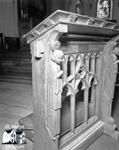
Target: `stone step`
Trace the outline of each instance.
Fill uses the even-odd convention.
[[[0,82],[18,83],[27,84],[31,84],[32,80],[31,62],[31,58],[30,51],[22,50],[23,51],[15,52],[8,52],[2,55],[2,58],[0,60]]]
[[[32,66],[28,67],[30,66],[26,67],[24,66],[18,67],[20,66],[16,66],[12,67],[9,71],[10,72],[26,72],[31,73],[32,72],[31,67]]]
[[[17,54],[17,57],[15,53],[15,55],[9,54],[11,55],[3,56],[0,58],[1,63],[3,61],[9,61],[7,60],[16,61],[27,60],[29,62],[30,61],[31,63],[31,55],[29,54]]]
[[[1,74],[0,75],[0,82],[4,82],[15,83],[30,84],[32,84],[32,78],[31,73],[27,72],[10,72],[8,73],[9,72]]]
[[[15,79],[7,78],[2,78],[2,80],[0,76],[0,82],[6,82],[4,83],[8,82],[6,83],[12,83],[23,84],[27,84],[31,85],[33,83],[29,80],[25,80],[21,79],[23,80],[19,79]]]
[[[28,69],[26,70],[30,69],[31,71],[31,62],[30,62],[26,60],[20,61],[11,60],[7,60],[5,61],[1,61],[1,66],[3,69],[4,71],[4,68],[12,69],[12,68],[16,69],[15,68],[18,70],[19,69]]]

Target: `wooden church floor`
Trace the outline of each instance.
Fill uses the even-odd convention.
[[[103,135],[101,136],[93,143],[86,149],[88,150],[119,150],[119,140],[117,141],[106,135]]]

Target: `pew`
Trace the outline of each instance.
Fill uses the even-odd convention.
[[[32,76],[33,98],[33,113],[32,117],[33,121],[34,139],[34,150],[71,150],[84,149],[87,147],[102,134],[107,134],[116,139],[118,139],[119,133],[116,129],[116,126],[114,120],[111,115],[112,109],[112,104],[119,60],[117,59],[119,54],[119,26],[115,23],[73,13],[59,10],[57,10],[42,22],[35,27],[31,31],[24,35],[30,45],[32,57]]]

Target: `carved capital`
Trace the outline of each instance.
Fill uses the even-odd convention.
[[[45,49],[44,46],[43,42],[39,40],[40,41],[35,41],[34,55],[35,58],[39,58],[39,59],[43,57]]]

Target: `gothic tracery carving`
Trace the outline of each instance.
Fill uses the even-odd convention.
[[[68,88],[67,95],[68,97],[68,95],[72,95],[74,93],[75,95],[78,91],[78,86],[80,83],[81,81],[82,83],[82,88],[80,89],[84,90],[91,87],[91,83],[92,79],[94,79],[93,84],[94,86],[97,85],[98,81],[97,76],[96,77],[95,72],[88,71],[85,64],[84,64],[83,60],[84,58],[79,55],[77,58],[77,62],[75,68],[75,73],[73,76],[72,74],[67,77],[67,81],[65,85],[63,86],[66,86]],[[75,84],[73,87],[72,82],[74,80],[75,80]],[[88,76],[88,78],[85,77]]]

